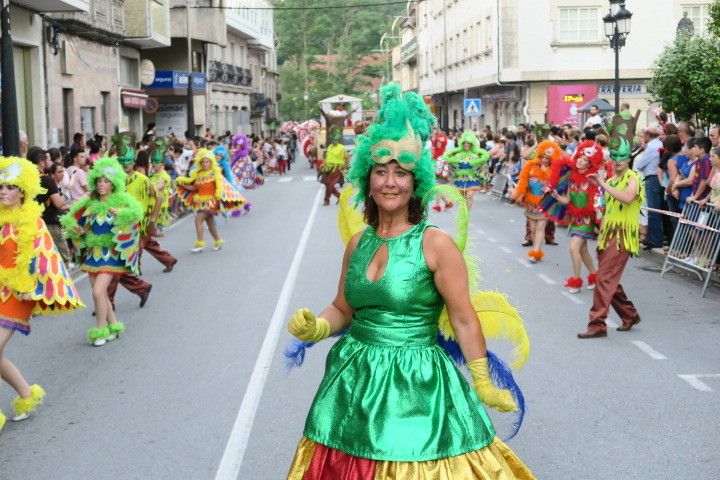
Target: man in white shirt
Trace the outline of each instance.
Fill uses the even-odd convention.
[[[587,120],[585,124],[585,128],[591,128],[597,125],[603,125],[603,119],[599,114],[599,110],[597,106],[593,105],[590,109],[590,116]]]

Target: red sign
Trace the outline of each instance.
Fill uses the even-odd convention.
[[[547,114],[546,121],[551,124],[556,124],[561,125],[567,123],[578,127],[581,115],[579,109],[584,105],[597,97],[597,85],[593,84],[581,84],[579,85],[553,85],[547,87]]]
[[[123,92],[121,96],[122,100],[122,104],[124,108],[142,109],[146,108],[147,104],[148,96],[143,94],[127,93]]]

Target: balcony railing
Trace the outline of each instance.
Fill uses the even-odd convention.
[[[224,63],[217,61],[210,61],[208,71],[208,81],[212,83],[221,83],[245,87],[251,86],[252,82],[252,75],[249,69]]]

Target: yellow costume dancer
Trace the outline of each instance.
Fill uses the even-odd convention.
[[[219,234],[215,223],[214,216],[221,212],[233,212],[239,210],[246,202],[245,198],[226,180],[216,162],[214,153],[210,150],[200,149],[195,160],[197,167],[191,171],[188,177],[179,177],[176,181],[181,201],[196,212],[195,222],[197,238],[195,245],[190,251],[197,254],[202,251],[205,245],[204,238],[203,223],[206,223],[214,241],[213,250],[220,250],[223,242]]]
[[[65,313],[84,307],[78,293],[48,230],[41,217],[43,207],[35,202],[34,198],[43,192],[37,167],[25,159],[16,157],[0,157],[0,375],[19,393],[13,404],[16,421],[25,419],[42,403],[45,393],[39,385],[30,386],[16,367],[4,355],[4,348],[15,331],[28,335],[30,331],[29,317],[34,314]],[[5,422],[5,417],[0,411],[0,430]]]

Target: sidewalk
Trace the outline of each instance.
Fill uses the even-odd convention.
[[[665,261],[666,254],[661,251],[663,250],[659,249],[654,249],[640,252],[640,257],[656,263],[661,269]],[[687,276],[690,278],[701,287],[701,283],[696,276],[687,271],[677,268],[669,270],[674,273],[683,276]],[[716,272],[711,275],[709,287],[720,287],[720,275]]]

